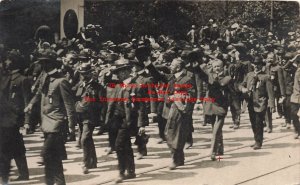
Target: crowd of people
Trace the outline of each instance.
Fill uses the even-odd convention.
[[[186,40],[178,40],[166,35],[160,35],[157,39],[150,36],[144,36],[133,38],[124,43],[116,43],[100,38],[99,27],[91,24],[81,28],[76,37],[71,39],[64,38],[54,44],[44,38],[37,38],[35,49],[27,57],[16,48],[12,49],[1,47],[0,94],[0,172],[3,184],[8,184],[11,159],[15,160],[19,173],[17,180],[29,180],[30,169],[27,164],[25,144],[20,129],[24,128],[29,135],[40,129],[43,133],[44,142],[39,163],[45,166],[45,184],[50,185],[57,184],[61,185],[66,184],[63,171],[63,160],[67,158],[64,142],[77,142],[76,147],[81,148],[83,152],[82,174],[89,174],[89,169],[97,168],[97,156],[93,139],[94,130],[98,127],[97,134],[108,132],[108,144],[107,155],[117,152],[119,175],[116,179],[116,184],[126,179],[135,178],[135,164],[131,140],[134,136],[138,152],[136,159],[142,159],[147,153],[149,115],[153,116],[153,121],[158,123],[159,144],[167,143],[172,161],[168,169],[173,170],[184,164],[184,148],[187,143],[188,148],[193,146],[193,111],[195,106],[203,106],[204,126],[212,125],[211,150],[211,160],[216,160],[216,156],[224,154],[222,129],[228,110],[232,113],[232,129],[240,129],[240,115],[245,112],[247,106],[254,138],[253,150],[262,148],[264,132],[272,133],[272,114],[276,112],[285,119],[281,126],[290,129],[293,123],[296,140],[300,135],[299,111],[300,105],[300,29],[288,33],[286,39],[269,32],[265,35],[257,34],[254,28],[236,23],[229,26],[224,32],[220,31],[214,20],[209,20],[208,24],[197,30],[194,24],[187,33]]]

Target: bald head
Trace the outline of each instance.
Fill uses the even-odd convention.
[[[274,63],[275,61],[275,54],[272,52],[271,52],[267,54],[267,60],[266,58],[267,62],[268,63]]]
[[[217,59],[213,59],[211,62],[212,68],[213,73],[219,73],[223,71],[223,64],[222,60]]]
[[[173,59],[173,60],[170,66],[171,73],[174,74],[181,71],[183,69],[184,65],[184,61],[180,58],[177,58]]]

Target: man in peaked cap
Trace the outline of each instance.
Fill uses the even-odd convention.
[[[102,93],[101,87],[97,82],[92,72],[93,71],[92,67],[90,63],[82,63],[79,69],[79,72],[82,78],[76,92],[76,97],[77,101],[75,106],[76,110],[79,120],[79,141],[81,142],[81,146],[83,150],[83,164],[82,169],[84,174],[88,173],[90,169],[97,167],[97,159],[94,142],[92,137],[93,131],[95,127],[100,121],[101,103],[99,99],[102,96],[101,91]]]
[[[29,79],[22,75],[20,70],[23,62],[21,54],[17,50],[13,50],[8,53],[7,58],[5,62],[7,71],[8,69],[8,75],[3,75],[0,82],[0,89],[4,90],[6,98],[7,103],[12,106],[13,110],[17,113],[14,125],[11,129],[7,129],[8,133],[0,133],[7,137],[7,134],[10,134],[10,136],[6,138],[0,138],[3,142],[10,143],[10,146],[5,147],[6,152],[3,155],[2,150],[0,155],[5,157],[8,163],[8,172],[10,165],[10,160],[13,159],[15,160],[18,170],[19,174],[18,178],[13,180],[29,180],[29,172],[25,153],[26,153],[23,137],[19,130],[25,125],[26,128],[29,128],[29,114],[25,114],[23,111],[25,107],[29,103],[31,94],[30,89],[30,84]],[[8,177],[4,177],[4,181]],[[2,113],[1,116],[5,116]],[[0,172],[2,174],[2,168]],[[3,164],[7,165],[6,163]]]
[[[42,154],[45,166],[45,178],[46,184],[52,185],[56,183],[57,184],[62,185],[66,184],[63,172],[63,168],[62,159],[65,157],[63,152],[64,144],[62,133],[64,129],[64,124],[65,122],[64,117],[68,118],[69,125],[71,134],[75,132],[76,117],[75,104],[72,91],[69,83],[57,69],[60,64],[56,62],[57,57],[55,52],[50,50],[44,52],[39,59],[45,72],[40,82],[39,88],[36,94],[24,111],[27,112],[31,110],[33,105],[41,100],[41,117],[42,121],[41,125],[45,138]]]
[[[270,79],[267,74],[262,71],[263,66],[265,65],[261,57],[256,57],[253,62],[254,67],[254,71],[248,73],[242,84],[239,85],[239,90],[247,96],[249,116],[250,116],[250,120],[254,136],[255,143],[251,146],[254,150],[261,149],[263,142],[263,131],[264,123],[263,123],[267,109],[274,109],[275,105],[274,104],[274,96],[273,87]]]
[[[109,132],[109,134],[117,134],[115,135],[109,135],[109,142],[111,146],[115,148],[117,155],[118,162],[119,174],[114,183],[121,183],[125,179],[130,179],[136,177],[135,170],[135,166],[133,152],[131,145],[130,135],[133,122],[131,116],[132,107],[133,109],[130,93],[131,95],[130,88],[126,86],[131,83],[131,79],[130,75],[131,71],[131,66],[127,64],[119,66],[115,69],[108,75],[105,83],[109,83],[113,82],[114,86],[111,86],[111,90],[109,94],[107,94],[107,100],[99,100],[102,101],[107,101],[108,104],[105,122],[108,126],[112,128],[114,132]],[[116,75],[116,79],[113,79],[114,75]],[[128,173],[125,176],[125,171]]]
[[[279,100],[281,101],[286,97],[285,90],[285,85],[284,80],[283,71],[282,67],[280,67],[276,60],[275,54],[273,52],[269,52],[267,55],[266,62],[267,60],[266,70],[266,74],[268,74],[270,76],[273,87],[274,95],[277,102],[279,102]],[[266,124],[267,126],[265,130],[266,132],[271,133],[272,131],[272,112],[268,108],[266,115]],[[282,113],[282,105],[277,103],[277,109],[278,110],[279,108],[280,112],[281,113]],[[278,107],[279,106],[281,106],[281,107]]]
[[[294,66],[292,60],[290,60],[294,57],[294,53],[287,52],[282,58],[282,64],[285,87],[286,98],[284,99],[283,104],[283,112],[285,120],[285,123],[282,123],[281,127],[285,127],[288,129],[292,128],[291,127],[291,96],[293,92],[293,89],[295,74],[297,70],[297,66]]]

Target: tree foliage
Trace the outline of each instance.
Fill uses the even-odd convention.
[[[222,30],[236,22],[260,29],[265,32],[270,31],[271,11],[271,1],[176,1],[149,0],[145,1],[85,1],[85,25],[90,24],[100,24],[103,28],[102,38],[120,42],[127,40],[129,35],[136,37],[142,35],[150,35],[157,36],[161,34],[171,35],[176,38],[184,38],[193,23],[198,29],[207,24],[209,19],[214,19]],[[10,45],[15,45],[20,46],[25,41],[33,37],[36,28],[42,25],[49,25],[54,31],[59,33],[60,0],[2,0],[0,3],[0,43],[4,42]],[[273,5],[274,9],[274,32],[282,36],[298,24],[299,6],[298,2],[294,2],[274,1]]]

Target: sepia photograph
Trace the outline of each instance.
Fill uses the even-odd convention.
[[[190,0],[0,0],[0,185],[111,185],[115,184],[134,185],[300,185],[300,1]]]

